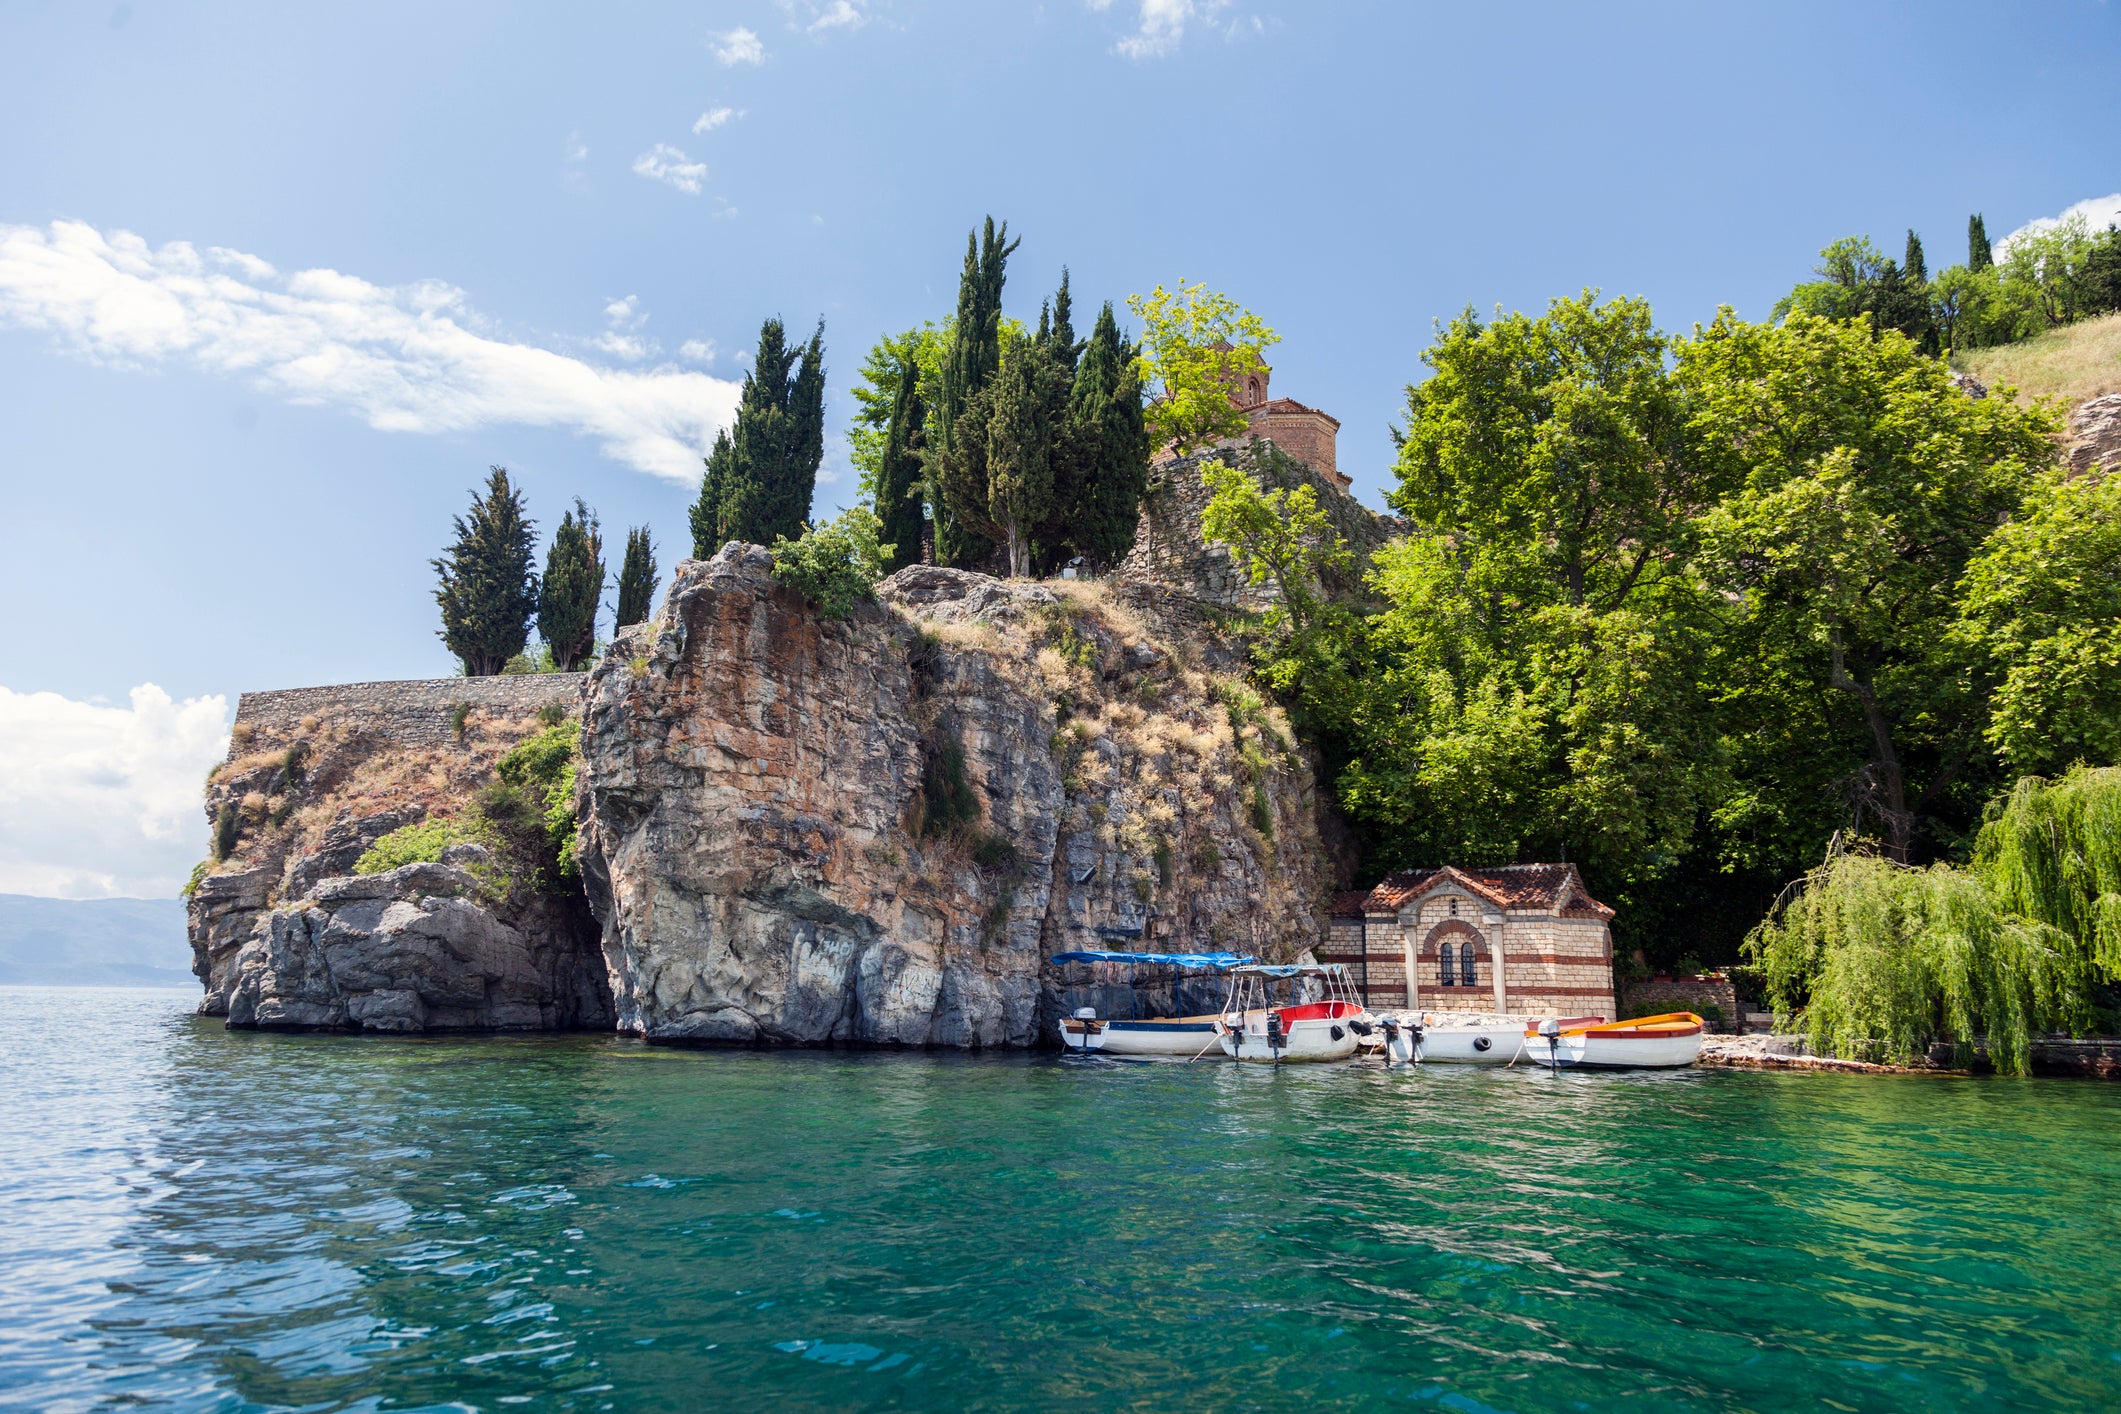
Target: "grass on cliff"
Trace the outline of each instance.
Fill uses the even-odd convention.
[[[494,855],[498,868],[489,883],[501,893],[512,893],[519,884],[546,890],[561,890],[577,877],[575,789],[579,760],[579,725],[564,718],[518,744],[497,762],[494,777],[480,791],[474,806],[460,818],[431,818],[390,832],[365,851],[353,869],[357,875],[380,873],[420,862],[438,862],[446,848],[456,843],[479,843]]]
[[[1957,353],[1952,360],[1953,367],[1976,377],[1991,388],[2001,384],[2016,388],[2020,402],[2050,395],[2074,403],[2107,393],[2121,392],[2121,312],[2074,324],[2017,343]]]

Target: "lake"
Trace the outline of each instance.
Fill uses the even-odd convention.
[[[2074,1410],[2121,1405],[2121,1087],[2069,1081],[1718,1072],[1615,1076],[1353,1066],[1281,1069],[915,1054],[683,1051],[601,1036],[400,1040],[228,1033],[175,991],[0,988],[0,1403],[58,1411],[127,1404],[174,1409],[1297,1409],[1354,1405],[1481,1412],[1630,1409]]]

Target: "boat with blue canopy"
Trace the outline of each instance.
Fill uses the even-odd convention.
[[[1057,982],[1063,1003],[1059,1031],[1064,1050],[1076,1054],[1099,1053],[1118,1057],[1187,1059],[1221,1052],[1218,1025],[1223,976],[1258,959],[1229,952],[1173,953],[1085,950],[1054,954],[1048,961],[1062,972]]]

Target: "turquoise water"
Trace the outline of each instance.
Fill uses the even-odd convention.
[[[36,1408],[673,1410],[711,1408],[1447,1409],[2080,1409],[2121,1406],[2121,1088],[2088,1083],[1699,1072],[1630,1078],[1479,1071],[1086,1064],[1050,1059],[673,1051],[600,1037],[422,1041],[228,1034],[170,992],[0,989],[0,1402]]]

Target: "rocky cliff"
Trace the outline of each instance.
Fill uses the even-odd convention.
[[[197,884],[189,914],[204,1011],[240,1026],[391,1030],[610,1027],[664,1041],[1027,1047],[1051,1032],[1054,952],[1097,947],[1225,947],[1285,958],[1316,941],[1326,886],[1310,775],[1284,720],[1243,682],[1217,641],[1181,618],[1159,630],[1100,584],[1011,582],[929,566],[902,571],[844,621],[831,622],[773,577],[765,550],[733,544],[711,561],[681,563],[658,619],[623,632],[587,679],[374,685],[315,702],[245,697],[231,758],[211,779],[207,809],[227,853]],[[407,824],[472,817],[505,752],[540,731],[539,713],[579,715],[579,893],[524,886],[481,845],[457,843],[424,862],[358,876],[353,865],[377,840]]]
[[[573,710],[583,678],[576,676],[370,684],[244,696],[227,760],[208,779],[206,810],[219,857],[195,879],[187,910],[195,972],[205,989],[199,1012],[227,1017],[231,1026],[398,1030],[603,1028],[611,1023],[609,992],[588,911],[579,896],[501,877],[484,847],[462,843],[436,862],[358,878],[353,867],[370,846],[399,827],[466,816],[506,752]]]
[[[901,1043],[967,1047],[1032,1045],[1046,1029],[1040,972],[1051,953],[1084,947],[1214,945],[1283,957],[1315,939],[1322,886],[1308,775],[1283,722],[1234,676],[1205,669],[1202,645],[1159,639],[1096,586],[1024,583],[926,566],[901,571],[843,623],[828,622],[772,577],[766,551],[732,544],[712,561],[681,564],[659,620],[621,637],[590,677],[584,711],[581,857],[622,1029],[662,1040]]]

